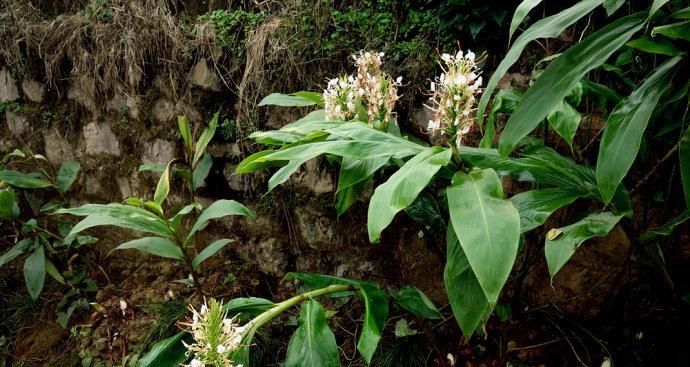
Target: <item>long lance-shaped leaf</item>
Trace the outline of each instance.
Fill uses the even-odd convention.
[[[390,159],[389,155],[365,160],[357,160],[346,157],[342,159],[337,190],[335,195],[336,199],[336,211],[339,217],[357,200],[359,194],[370,180],[374,173],[386,165]]]
[[[180,260],[184,260],[184,256],[181,249],[168,239],[160,237],[146,237],[127,242],[120,245],[115,249],[123,250],[126,249],[138,249],[157,256]]]
[[[205,152],[207,146],[215,134],[216,129],[219,115],[219,113],[215,113],[213,117],[209,123],[209,125],[202,133],[195,145],[192,166],[195,167],[197,163],[202,156]]]
[[[379,243],[381,231],[387,227],[398,212],[410,205],[438,171],[441,167],[449,165],[452,153],[450,149],[435,146],[428,148],[408,161],[402,168],[395,173],[383,184],[377,187],[370,201],[368,212],[368,228],[369,238],[372,243]]]
[[[244,216],[255,217],[254,213],[243,205],[233,200],[218,200],[213,203],[205,210],[201,214],[189,232],[184,242],[185,248],[188,246],[195,233],[205,225],[209,220],[216,219],[231,215],[240,215]]]
[[[44,285],[46,272],[45,265],[45,255],[43,246],[39,244],[32,254],[25,261],[23,271],[27,288],[28,291],[33,300],[36,300],[40,294]]]
[[[39,178],[37,178],[32,175],[17,171],[11,170],[0,171],[0,182],[3,181],[12,186],[31,189],[38,188],[44,188],[53,186],[53,184],[46,180]]]
[[[490,304],[483,291],[471,267],[457,237],[453,228],[452,223],[449,222],[447,236],[447,258],[444,270],[444,282],[452,310],[457,322],[466,338],[470,338],[478,328],[481,322],[483,317],[491,308]]]
[[[641,12],[620,19],[603,28],[572,47],[562,54],[551,63],[535,83],[528,91],[508,121],[499,142],[499,153],[505,157],[515,148],[519,141],[530,133],[563,99],[584,76],[588,72],[606,61],[610,56],[630,39],[645,23],[646,13]]]
[[[154,202],[158,204],[158,205],[162,205],[163,202],[167,197],[169,193],[170,189],[169,175],[170,171],[173,161],[169,162],[160,178],[155,191],[154,196]]]
[[[201,263],[215,254],[222,249],[226,245],[233,241],[229,239],[222,239],[216,241],[212,243],[203,250],[194,258],[192,262],[192,266],[195,270],[198,269]]]
[[[684,134],[681,140],[679,148],[679,155],[681,175],[684,190],[684,194],[686,202],[688,208],[690,208],[690,129],[687,129]]]
[[[547,235],[545,246],[545,255],[550,275],[553,277],[568,261],[582,242],[595,236],[604,236],[608,234],[624,215],[608,212],[604,212],[590,215],[575,223],[559,229],[551,229]]]
[[[285,367],[340,367],[340,359],[335,337],[328,324],[324,310],[320,303],[313,299],[309,299],[302,304],[298,321],[299,326],[292,336],[289,343],[286,356]]]
[[[477,113],[479,127],[483,125],[484,114],[492,94],[499,81],[512,65],[517,61],[525,47],[531,42],[540,38],[552,38],[557,37],[567,28],[592,11],[598,6],[602,4],[604,0],[587,0],[579,2],[573,6],[554,15],[545,18],[535,23],[531,26],[516,39],[513,45],[495,70],[484,91],[478,106]]]
[[[577,199],[582,196],[582,192],[573,189],[556,187],[544,189],[527,191],[516,195],[510,198],[510,200],[518,211],[521,223],[521,232],[526,232],[544,224],[550,215],[556,210],[573,202]]]
[[[530,11],[535,7],[541,3],[541,0],[523,0],[517,8],[514,13],[513,17],[511,21],[509,32],[509,43],[513,35],[517,28],[524,20]]]
[[[291,175],[298,170],[301,165],[305,163],[307,159],[297,159],[291,160],[288,164],[280,168],[275,174],[270,177],[268,184],[268,192],[272,191],[274,188],[288,180]]]
[[[516,258],[520,235],[520,220],[518,212],[510,201],[504,199],[501,181],[493,169],[471,171],[469,174],[457,172],[447,192],[451,220],[461,245],[476,276],[487,298],[491,304],[495,304],[502,288],[507,280]]]
[[[676,57],[669,60],[660,66],[639,86],[629,96],[619,103],[609,117],[601,140],[596,169],[597,182],[605,204],[610,202],[617,188],[635,160],[640,146],[642,137],[653,111],[663,93],[668,89],[681,57]]]
[[[69,238],[86,229],[97,226],[112,225],[149,233],[170,237],[175,236],[165,221],[157,217],[151,213],[143,209],[128,205],[114,204],[103,205],[101,204],[87,204],[76,208],[60,209],[54,212],[54,214],[70,214],[78,216],[86,216],[86,218],[75,225],[67,236]]]
[[[311,106],[317,104],[320,100],[321,94],[310,92],[300,92],[292,94],[273,93],[265,97],[259,102],[258,106],[272,105],[286,107],[298,107]]]
[[[649,15],[648,13],[648,18],[652,19],[651,18],[656,12],[660,10],[662,6],[666,4],[669,0],[654,0],[650,8]]]
[[[158,342],[139,360],[139,367],[176,367],[188,359],[184,345],[183,340],[188,337],[188,333],[183,331],[171,337]]]
[[[66,161],[60,166],[56,181],[59,191],[63,193],[67,191],[73,183],[77,177],[78,173],[80,169],[80,163],[73,161]]]

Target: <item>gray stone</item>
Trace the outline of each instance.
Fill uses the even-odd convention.
[[[298,229],[307,245],[314,249],[319,249],[328,248],[335,238],[333,229],[335,224],[333,224],[327,215],[318,209],[308,206],[306,207],[297,207],[294,211],[294,218]]]
[[[283,250],[283,244],[274,238],[270,238],[259,243],[253,250],[256,263],[261,271],[265,273],[280,277],[284,275],[284,270],[287,265],[287,256]]]
[[[33,102],[39,103],[43,102],[44,92],[44,86],[40,83],[34,80],[27,79],[27,80],[22,81],[22,89],[24,94],[27,98]]]
[[[139,111],[138,104],[136,99],[129,96],[119,94],[114,96],[111,100],[107,102],[107,107],[109,111],[119,113],[126,113],[130,118],[135,119],[139,119]]]
[[[145,152],[142,158],[144,163],[153,163],[166,165],[173,159],[174,155],[175,148],[172,142],[161,139],[156,139],[149,147]]]
[[[297,172],[291,176],[291,182],[297,186],[306,188],[317,194],[329,193],[335,191],[335,183],[330,174],[326,169],[321,167],[321,159],[313,159],[306,162],[304,166]]]
[[[132,192],[131,185],[127,177],[123,177],[119,176],[116,179],[118,186],[119,189],[123,200],[125,200],[131,197],[132,197]]]
[[[57,127],[52,127],[45,132],[44,137],[44,150],[46,158],[52,163],[59,165],[67,160],[74,159],[73,149],[71,145],[60,133]]]
[[[118,156],[122,153],[120,153],[119,143],[116,136],[107,124],[95,121],[83,127],[83,133],[85,141],[85,152],[88,154],[98,154],[103,153]]]
[[[7,101],[13,101],[19,98],[18,90],[16,84],[9,71],[4,67],[0,72],[0,101],[4,102]]]
[[[190,76],[190,80],[196,85],[206,90],[221,91],[221,84],[216,74],[209,66],[206,59],[202,57],[196,64],[193,68]]]
[[[224,169],[224,175],[228,182],[230,189],[237,191],[245,191],[249,190],[251,186],[249,181],[250,179],[249,175],[244,175],[235,173],[238,165],[227,164]]]
[[[446,145],[449,138],[448,136],[440,131],[436,131],[430,134],[427,129],[429,120],[433,119],[433,112],[428,108],[424,106],[419,106],[412,109],[410,115],[410,122],[415,133],[424,134],[427,136],[427,140],[433,145]]]
[[[82,78],[76,83],[71,86],[68,90],[68,98],[82,105],[92,112],[97,112],[97,107],[95,99],[95,81],[91,78]]]
[[[157,121],[161,123],[168,123],[176,119],[179,111],[174,103],[169,100],[165,99],[160,99],[156,101],[153,107],[152,112]]]
[[[6,111],[5,114],[6,120],[9,128],[12,133],[16,135],[20,135],[28,131],[29,127],[27,117],[19,115],[9,111]]]
[[[100,180],[99,180],[91,175],[90,175],[86,177],[85,182],[85,186],[86,194],[91,195],[97,195],[102,194],[102,193],[104,189],[101,184]]]

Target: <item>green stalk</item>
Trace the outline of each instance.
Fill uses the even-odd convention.
[[[301,294],[279,303],[272,308],[264,312],[253,319],[245,325],[246,331],[245,337],[252,337],[258,328],[288,309],[308,299],[317,297],[332,293],[347,291],[354,291],[360,288],[354,285],[330,285],[330,286]]]

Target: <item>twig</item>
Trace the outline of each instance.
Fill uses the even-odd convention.
[[[665,162],[671,158],[679,148],[680,144],[680,140],[679,142],[675,144],[673,148],[660,160],[656,164],[635,186],[630,192],[630,196],[631,195],[635,194],[642,186],[646,184],[649,179],[653,176],[655,176],[657,172]]]

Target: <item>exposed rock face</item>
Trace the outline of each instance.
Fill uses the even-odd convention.
[[[419,106],[412,109],[410,113],[410,121],[412,129],[416,132],[425,134],[429,131],[427,129],[429,120],[433,119],[433,113],[430,109],[423,106]],[[445,145],[448,140],[448,135],[442,135],[440,131],[436,131],[428,135],[428,139],[432,145]]]
[[[13,101],[19,98],[18,90],[15,82],[11,75],[7,69],[3,68],[0,72],[0,101]]]
[[[69,99],[73,100],[86,108],[90,111],[94,113],[98,111],[95,99],[95,81],[90,78],[83,78],[69,88],[67,95]]]
[[[176,119],[178,114],[178,110],[175,104],[169,100],[165,99],[161,99],[156,101],[153,107],[152,111],[154,116],[158,122],[163,123],[167,123],[172,121]]]
[[[333,229],[336,226],[330,220],[328,216],[317,208],[308,207],[299,207],[295,208],[293,217],[305,243],[312,248],[317,250],[326,248],[334,241],[335,237]]]
[[[118,156],[121,154],[117,137],[107,124],[95,121],[83,127],[83,133],[85,141],[85,152],[88,154],[100,154],[100,153]]]
[[[162,139],[156,139],[149,147],[146,151],[143,156],[143,162],[161,164],[165,165],[173,159],[175,147],[174,147],[173,143]]]
[[[74,158],[73,149],[71,145],[60,133],[57,127],[52,127],[44,133],[44,139],[45,155],[49,161],[56,165],[59,165],[66,161]]]
[[[209,66],[206,59],[202,57],[196,64],[193,68],[191,73],[190,80],[196,85],[206,90],[219,91],[221,90],[221,84],[216,74]]]
[[[248,176],[235,173],[236,169],[237,169],[237,165],[227,164],[224,169],[224,175],[227,180],[230,189],[237,191],[245,191],[250,189],[249,185],[247,185],[248,181]]]
[[[626,267],[626,263],[631,243],[625,232],[620,226],[616,226],[606,237],[591,239],[581,245],[570,260],[556,275],[551,283],[545,262],[529,273],[525,279],[522,291],[523,295],[532,307],[537,307],[547,304],[553,304],[567,314],[572,315],[585,319],[592,319],[613,305],[620,291],[631,275]]]
[[[115,95],[107,104],[108,110],[113,112],[120,113],[126,113],[130,118],[135,119],[139,119],[139,110],[137,100],[129,96],[121,95]]]
[[[22,81],[22,90],[24,94],[27,98],[33,102],[39,103],[43,102],[44,92],[44,86],[35,80],[31,80],[27,79],[27,80]]]
[[[322,160],[317,158],[307,161],[300,170],[291,176],[291,182],[297,186],[308,189],[317,194],[321,194],[333,192],[335,191],[336,185],[326,168],[322,168],[321,164]]]
[[[27,118],[24,116],[18,115],[10,111],[6,111],[5,115],[8,126],[11,132],[16,135],[21,135],[29,130],[29,126]]]
[[[267,274],[273,275],[281,278],[285,273],[285,269],[287,266],[287,256],[283,250],[284,244],[273,237],[265,240],[260,241],[258,245],[249,247],[251,254],[248,256],[255,261],[261,271]]]

